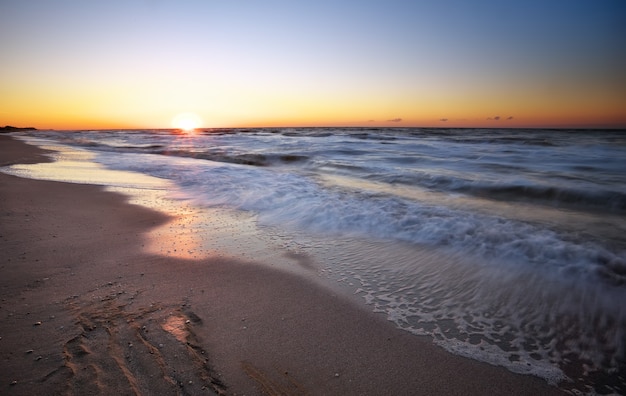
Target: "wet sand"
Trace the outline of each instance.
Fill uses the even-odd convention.
[[[41,394],[126,394],[367,395],[500,394],[517,395],[560,394],[559,390],[537,378],[513,374],[506,370],[450,354],[425,339],[397,329],[384,318],[304,278],[254,263],[221,258],[195,260],[167,257],[146,252],[148,232],[173,219],[162,213],[127,203],[126,197],[95,186],[23,179],[0,173],[0,394],[22,395]],[[44,162],[41,150],[6,136],[0,136],[0,164]]]

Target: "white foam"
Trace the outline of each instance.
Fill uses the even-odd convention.
[[[355,290],[374,311],[383,313],[399,327],[414,334],[432,336],[436,344],[454,353],[492,364],[503,366],[514,372],[538,376],[553,384],[569,379],[562,368],[571,360],[582,359],[590,372],[597,371],[609,373],[619,367],[625,349],[626,308],[614,302],[626,300],[626,292],[619,288],[608,289],[600,283],[576,281],[547,276],[539,271],[531,271],[500,266],[497,262],[477,262],[468,258],[403,244],[350,241],[334,242],[336,249],[325,257],[333,268],[330,278],[352,279],[356,285]]]
[[[145,154],[105,154],[98,155],[98,161],[117,169],[133,170],[173,180],[181,187],[180,193],[200,204],[207,206],[225,206],[257,213],[262,223],[321,233],[348,234],[444,247],[457,251],[462,251],[479,257],[503,259],[528,265],[538,265],[573,276],[585,277],[595,273],[600,265],[606,262],[626,264],[626,258],[592,243],[580,243],[549,229],[536,227],[528,223],[430,203],[359,189],[352,190],[324,185],[309,175],[266,168],[243,166],[191,159]]]

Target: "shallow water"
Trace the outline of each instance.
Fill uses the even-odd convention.
[[[35,132],[28,135],[39,145],[50,141],[88,150],[91,160],[111,170],[129,171],[171,182],[170,196],[210,210],[228,211],[252,229],[259,246],[274,245],[317,262],[323,275],[346,285],[375,310],[384,313],[395,325],[413,333],[432,336],[435,343],[454,353],[506,367],[515,372],[533,374],[587,392],[589,385],[599,391],[626,392],[625,368],[626,350],[626,239],[626,133],[618,131],[351,129],[212,130],[194,135],[179,135],[166,131],[119,131]],[[220,238],[206,238],[200,248],[220,250]],[[213,225],[198,223],[193,233],[210,235]],[[126,185],[141,185],[140,177]]]

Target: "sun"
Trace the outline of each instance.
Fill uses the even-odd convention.
[[[194,113],[187,112],[185,113],[181,113],[175,116],[172,120],[172,126],[177,129],[181,130],[188,133],[194,131],[195,129],[200,127],[202,123],[202,119],[198,115]]]

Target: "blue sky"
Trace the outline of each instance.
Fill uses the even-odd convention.
[[[5,87],[0,99],[0,123],[34,123],[42,127],[119,126],[153,127],[166,125],[179,112],[195,112],[208,126],[267,125],[355,125],[401,119],[404,125],[447,126],[490,126],[489,119],[512,117],[510,126],[626,125],[626,4],[623,0],[502,2],[498,1],[341,1],[211,1],[132,0],[99,2],[34,0],[3,0],[0,4],[0,43],[4,56],[0,85]]]

